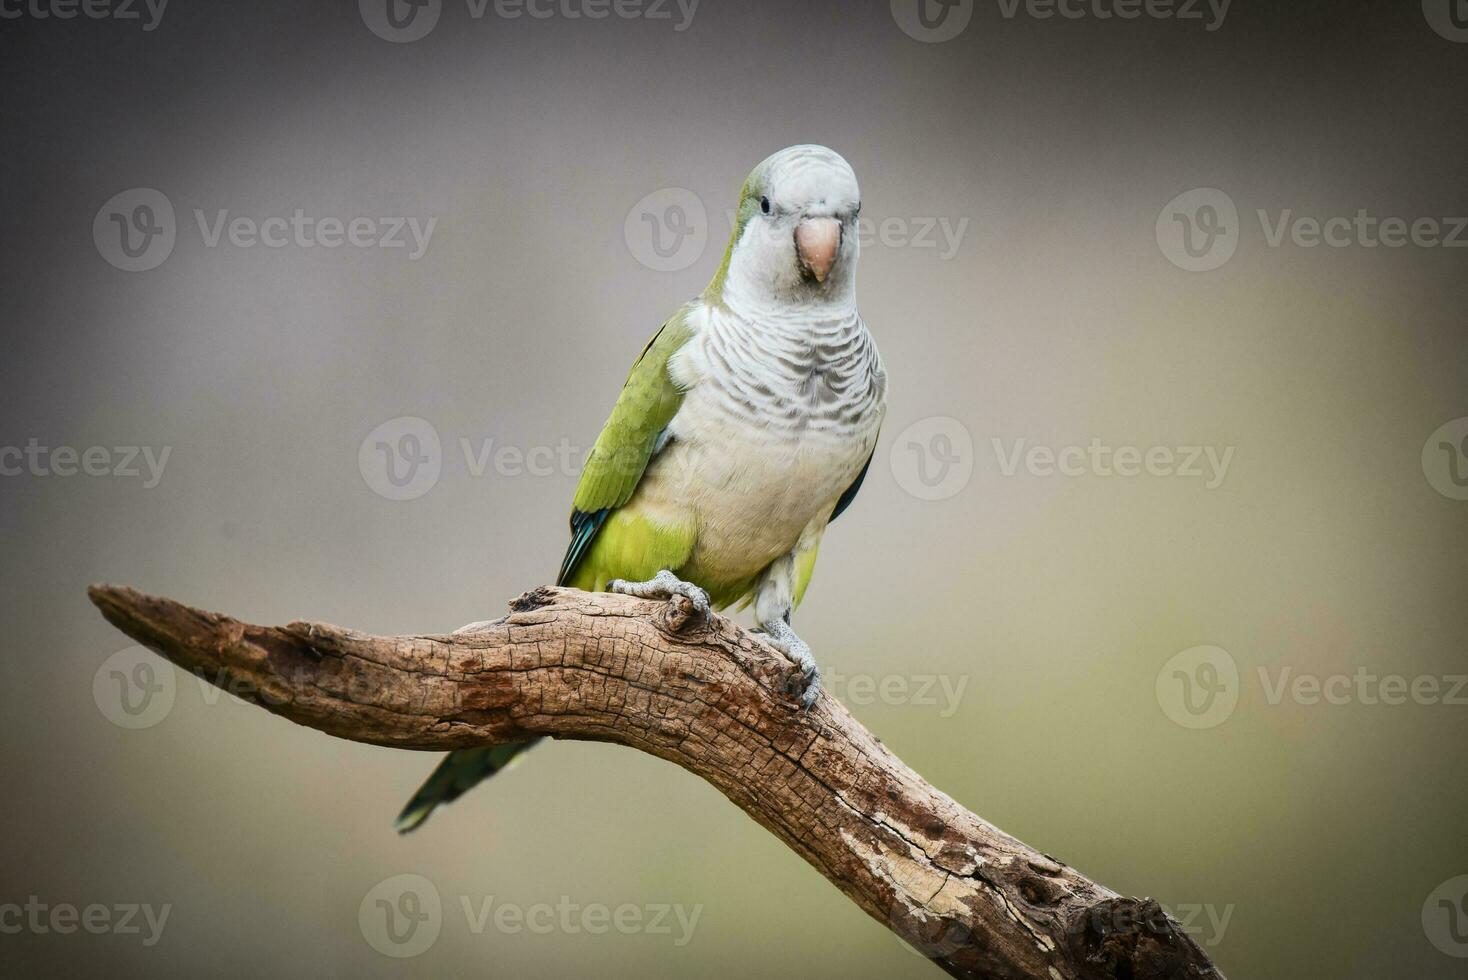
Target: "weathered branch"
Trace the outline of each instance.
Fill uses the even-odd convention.
[[[903,764],[827,693],[807,714],[784,692],[792,667],[752,635],[721,617],[699,622],[684,599],[661,604],[621,596],[542,588],[516,598],[507,617],[457,634],[378,637],[311,622],[264,628],[120,587],[95,586],[90,597],[114,626],[177,664],[278,715],[342,738],[407,749],[444,750],[543,736],[622,743],[668,760],[708,781],[827,877],[853,901],[955,977],[1075,980],[1177,978],[1222,980],[1206,956],[1153,901],[1123,898],[999,830],[944,795]]]

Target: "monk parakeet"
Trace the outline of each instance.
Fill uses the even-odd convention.
[[[820,674],[810,648],[793,630],[790,617],[807,591],[825,528],[851,504],[869,467],[885,410],[886,376],[879,353],[857,309],[855,294],[860,196],[855,174],[843,158],[825,146],[799,145],[775,153],[750,172],[741,192],[734,229],[721,265],[704,293],[672,315],[642,350],[587,461],[572,504],[571,537],[557,580],[560,585],[653,598],[688,597],[700,615],[736,603],[751,604],[767,642],[801,667],[804,689],[794,692],[808,709],[820,693]],[[533,743],[453,751],[406,806],[396,825],[403,833],[420,825],[433,810],[501,769]]]

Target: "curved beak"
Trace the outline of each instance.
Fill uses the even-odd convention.
[[[804,219],[796,228],[795,241],[802,271],[820,283],[824,283],[835,261],[842,241],[843,227],[838,219],[826,217]]]

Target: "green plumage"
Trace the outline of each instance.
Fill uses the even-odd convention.
[[[513,760],[536,743],[537,740],[450,752],[410,800],[396,820],[394,826],[399,833],[408,833],[421,825],[438,805],[452,801],[483,780],[509,766]]]
[[[633,365],[616,404],[586,462],[574,500],[571,522],[572,533],[557,584],[598,592],[613,578],[648,579],[664,568],[676,569],[686,564],[695,544],[692,529],[667,528],[619,509],[631,499],[661,436],[684,399],[668,372],[669,359],[689,338],[689,329],[681,310],[654,335]],[[502,770],[538,740],[451,752],[407,804],[394,825],[403,834],[419,827],[439,804],[452,801],[478,783]]]
[[[631,370],[615,406],[587,459],[573,502],[574,512],[586,513],[623,506],[632,496],[652,455],[657,439],[672,419],[684,399],[668,372],[669,359],[689,338],[690,330],[682,310],[662,326],[644,348]]]
[[[851,275],[857,257],[851,236],[860,209],[859,189],[847,163],[826,147],[796,146],[775,154],[751,172],[741,191],[734,227],[723,260],[702,297],[670,318],[641,351],[588,458],[574,496],[570,539],[558,576],[558,585],[603,592],[613,579],[646,584],[664,570],[706,591],[716,609],[753,600],[766,622],[788,624],[791,607],[803,601],[827,523],[849,505],[863,479],[865,468],[833,502],[841,483],[851,479],[853,458],[873,449],[886,377],[856,313]],[[802,307],[757,324],[734,307],[751,286],[750,273],[782,282],[781,290],[797,281],[813,297],[823,289],[833,314],[825,321],[831,356],[854,359],[847,366],[815,363],[819,338],[811,332],[809,376],[796,385],[770,361],[745,358],[741,364],[721,363],[727,377],[711,376],[705,344],[673,372],[674,359],[694,335],[691,318],[719,337],[721,328],[745,331],[744,350],[762,349],[765,337],[747,335],[751,327],[791,347],[791,321],[803,317]],[[814,439],[810,447],[790,444],[777,428],[765,442],[767,420],[760,417],[761,398],[735,391],[751,412],[731,419],[716,407],[720,384],[762,375],[751,394],[761,396],[766,410],[806,404],[811,384],[828,384],[822,398],[846,399],[840,420],[849,427],[850,454],[828,439]],[[396,824],[404,832],[417,828],[440,805],[501,770],[535,741],[451,752],[409,802]],[[843,278],[816,271],[823,231],[841,223],[833,248],[847,244],[849,268]],[[870,380],[867,390],[831,385],[823,368]],[[813,679],[819,676],[806,644],[790,634],[781,648],[794,658],[802,650]],[[685,406],[685,393],[673,376],[711,383],[711,395],[698,394]],[[678,440],[669,441],[668,428],[681,408],[687,410],[678,425]],[[806,406],[809,412],[836,410],[819,399]],[[769,273],[772,262],[790,262],[783,273]],[[831,340],[830,330],[847,330],[846,340]]]
[[[694,546],[691,529],[662,526],[619,510],[631,499],[664,432],[684,399],[669,373],[669,361],[689,338],[690,330],[682,310],[663,325],[645,347],[632,368],[612,412],[587,459],[574,499],[571,520],[572,540],[562,565],[557,584],[599,592],[611,578],[647,579],[663,568],[676,569],[686,562]]]

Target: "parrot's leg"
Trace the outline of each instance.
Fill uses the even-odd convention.
[[[802,670],[803,690],[793,689],[789,693],[800,694],[802,705],[806,709],[812,707],[822,690],[820,671],[809,645],[798,636],[788,622],[789,612],[784,616],[761,625],[768,643],[786,656]]]
[[[691,602],[697,615],[705,618],[710,614],[711,605],[708,593],[697,585],[680,580],[670,570],[659,571],[653,579],[642,582],[629,582],[618,578],[606,584],[606,592],[622,594],[648,599],[670,599],[674,596],[684,596]]]
[[[820,672],[809,645],[798,636],[790,625],[793,608],[796,577],[796,552],[791,552],[772,563],[762,575],[756,587],[755,598],[755,613],[769,644],[787,656],[802,671],[801,686],[789,692],[800,695],[803,707],[809,709],[815,702],[821,690]]]

